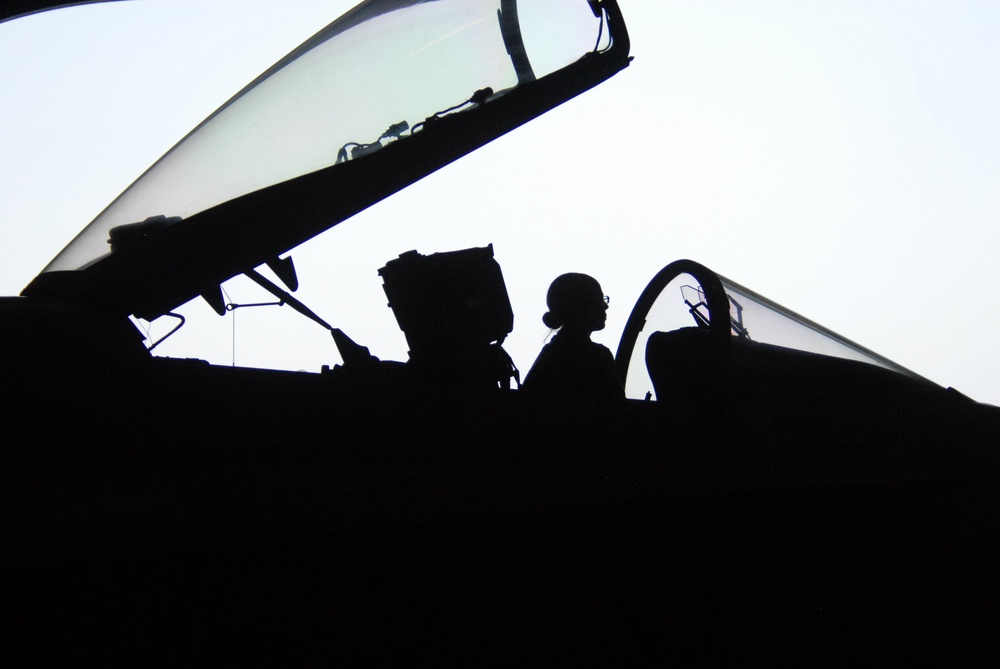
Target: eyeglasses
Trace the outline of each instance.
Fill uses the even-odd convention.
[[[605,294],[602,298],[603,302],[608,305],[610,304],[610,297],[606,295]]]

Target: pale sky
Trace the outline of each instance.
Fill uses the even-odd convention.
[[[1000,122],[999,48],[1000,4],[991,1],[683,2],[620,0],[632,39],[633,66],[598,88],[429,177],[293,251],[300,278],[299,299],[384,359],[405,359],[406,346],[383,295],[377,269],[410,248],[425,254],[493,243],[515,308],[515,330],[505,346],[524,373],[547,337],[541,321],[547,284],[565,270],[591,273],[612,298],[608,329],[594,337],[615,351],[624,321],[646,282],[669,261],[688,257],[945,386],[952,386],[977,400],[1000,405],[996,334],[1000,332]],[[0,240],[0,291],[16,295],[65,244],[162,153],[256,74],[354,4],[334,1],[139,0],[62,10],[0,25]],[[219,317],[198,300],[182,308],[190,322],[156,353],[238,365],[314,370],[339,361],[328,334],[288,308],[239,309],[234,316]],[[225,287],[235,302],[268,301],[258,288],[236,280]],[[154,336],[173,326],[156,322]]]

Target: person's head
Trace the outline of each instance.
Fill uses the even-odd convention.
[[[596,279],[585,274],[569,273],[557,277],[549,287],[546,300],[549,311],[543,315],[543,323],[552,329],[569,328],[589,333],[605,328],[608,305],[600,285]]]

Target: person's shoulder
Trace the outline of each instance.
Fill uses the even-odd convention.
[[[590,350],[603,356],[614,357],[610,349],[606,346],[597,342],[590,342]]]

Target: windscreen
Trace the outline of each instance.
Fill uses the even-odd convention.
[[[635,343],[628,361],[625,383],[627,397],[634,399],[648,399],[656,395],[646,365],[645,352],[649,336],[656,332],[669,332],[684,328],[709,329],[712,322],[708,294],[711,289],[703,285],[702,281],[710,281],[720,287],[725,299],[721,317],[729,320],[729,337],[875,365],[918,379],[922,377],[818,324],[807,319],[740,285],[702,267],[699,279],[689,273],[678,273],[666,283],[655,297],[644,318],[640,313],[635,322],[643,324],[637,334],[626,332],[622,337],[636,336]]]
[[[113,229],[149,220],[149,225],[164,226],[250,192],[341,163],[362,159],[392,142],[405,141],[430,121],[482,105],[520,85],[573,63],[588,52],[606,48],[607,31],[586,0],[380,0],[363,3],[314,36],[231,99],[149,169],[78,235],[44,270],[81,270],[110,253]]]

